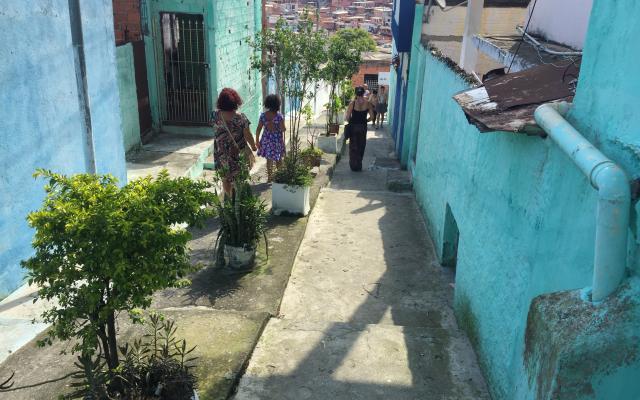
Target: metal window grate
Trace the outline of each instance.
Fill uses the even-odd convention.
[[[204,125],[208,123],[208,86],[207,82],[208,68],[206,61],[206,52],[203,16],[191,14],[161,13],[161,23],[163,51],[165,106],[163,112],[163,122],[171,124]]]

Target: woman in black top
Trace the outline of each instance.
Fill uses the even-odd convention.
[[[350,167],[352,171],[362,171],[362,161],[364,154],[366,145],[367,123],[373,120],[374,111],[369,101],[364,98],[365,90],[362,86],[355,89],[356,98],[350,103],[345,115],[345,119],[349,122],[349,136],[350,140],[349,147],[349,157]]]

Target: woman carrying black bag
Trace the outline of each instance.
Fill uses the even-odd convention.
[[[355,99],[351,101],[345,115],[345,119],[349,122],[346,128],[346,135],[349,139],[349,160],[351,171],[362,171],[362,160],[364,155],[366,144],[366,139],[368,122],[373,120],[374,111],[369,101],[364,98],[365,90],[362,86],[355,89]]]

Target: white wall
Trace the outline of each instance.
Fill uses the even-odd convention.
[[[582,49],[588,26],[589,18],[592,6],[592,0],[538,0],[529,27],[528,32],[534,35],[538,35],[550,40],[566,45],[576,49]],[[528,14],[530,14],[534,1],[529,4]]]

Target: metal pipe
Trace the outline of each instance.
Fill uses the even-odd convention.
[[[429,0],[428,7],[427,5],[426,18],[425,23],[429,23],[430,16],[430,12],[433,5],[433,0]],[[395,5],[398,6],[400,5]]]
[[[624,171],[589,142],[563,117],[570,107],[566,102],[543,104],[535,110],[535,119],[537,123],[572,160],[589,179],[591,184],[598,192],[598,202],[596,218],[596,230],[594,267],[591,300],[595,302],[601,301],[614,292],[624,277],[627,253],[627,241],[630,207],[630,187],[628,179]]]

